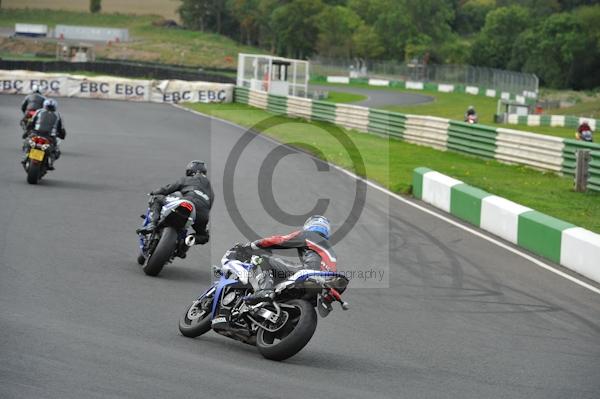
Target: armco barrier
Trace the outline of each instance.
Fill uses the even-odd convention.
[[[335,123],[336,119],[336,104],[322,101],[312,101],[311,118],[313,120]]]
[[[406,115],[394,112],[344,104],[338,104],[295,97],[282,97],[260,92],[255,92],[245,88],[236,88],[236,101],[248,103],[249,99],[261,97],[260,101],[252,101],[252,105],[273,113],[314,120],[330,122],[344,127],[381,135],[389,136],[409,142],[442,150],[449,150],[507,163],[519,164],[572,176],[574,172],[575,162],[575,150],[580,149],[590,149],[592,153],[588,189],[600,192],[600,145],[572,140],[502,128],[497,128],[478,124],[474,125],[442,118],[416,115]]]
[[[448,119],[429,117],[414,115],[406,115],[405,125],[405,129],[403,137],[405,141],[417,144],[426,145],[438,149],[445,150],[448,137]]]
[[[413,196],[495,235],[568,268],[595,281],[600,283],[600,235],[491,194],[430,169],[422,167],[413,170]]]
[[[406,116],[398,113],[375,109],[370,109],[369,112],[367,131],[372,133],[389,136],[399,139],[403,139],[406,128]]]
[[[176,80],[140,80],[102,76],[92,77],[77,75],[54,74],[26,71],[0,71],[0,93],[7,94],[29,94],[33,85],[39,86],[44,95],[56,97],[75,97],[135,101],[148,101],[166,103],[191,102],[232,102],[234,85],[208,82],[192,82]]]
[[[484,87],[466,86],[458,84],[440,83],[417,81],[386,80],[378,79],[356,78],[350,78],[346,76],[328,76],[325,78],[316,76],[315,81],[324,80],[330,83],[346,84],[355,83],[361,83],[373,86],[385,86],[416,90],[434,91],[448,93],[464,93],[472,95],[477,95],[510,100],[524,104],[530,102],[534,102],[531,99],[537,98],[537,93],[527,91],[522,93],[513,93],[503,92],[492,89],[488,89]]]
[[[590,125],[591,129],[595,131],[600,125],[600,120],[592,118],[575,116],[561,115],[526,115],[508,114],[507,123],[511,124],[533,126],[548,126],[565,127],[574,128],[574,133],[578,126],[585,121]]]
[[[555,137],[524,132],[501,128],[497,128],[495,159],[505,162],[520,164],[561,173],[563,161],[563,150],[564,146],[563,139]]]
[[[449,121],[447,148],[457,151],[486,158],[494,158],[496,150],[496,139],[497,133],[495,128],[484,126],[478,126],[462,122],[454,121]]]

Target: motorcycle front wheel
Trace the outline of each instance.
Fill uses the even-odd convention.
[[[150,276],[155,276],[159,274],[164,266],[169,260],[175,249],[177,238],[177,231],[171,227],[167,227],[162,231],[162,235],[156,247],[143,269],[144,273]]]
[[[260,328],[257,333],[256,345],[260,353],[266,358],[272,360],[281,361],[293,356],[306,346],[312,337],[316,329],[317,323],[317,315],[313,306],[307,300],[292,300],[284,304],[291,307],[282,307],[283,310],[289,313],[289,318],[285,325],[275,332],[270,332]]]
[[[212,298],[204,298],[194,301],[186,310],[186,311],[179,321],[179,329],[182,334],[187,337],[194,338],[204,334],[212,329],[211,308]]]

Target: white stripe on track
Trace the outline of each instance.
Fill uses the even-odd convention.
[[[369,186],[382,192],[408,205],[442,220],[472,234],[490,242],[515,254],[531,262],[540,267],[577,284],[595,293],[600,294],[600,289],[592,285],[539,260],[532,256],[483,233],[447,217],[430,209],[426,208],[391,191],[373,182],[356,175],[355,174],[336,165],[327,162],[333,168],[352,178],[363,182]],[[234,127],[237,129],[248,130],[247,128],[217,117],[209,115],[181,106],[177,104],[172,104],[177,108],[199,115],[203,117],[213,119]],[[322,162],[325,162],[321,159],[290,146],[289,146],[263,134],[259,134],[258,136],[278,145],[283,145],[297,151],[301,152]]]

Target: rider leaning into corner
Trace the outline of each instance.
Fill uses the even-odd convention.
[[[301,269],[308,269],[329,271],[336,272],[336,256],[329,242],[330,232],[330,223],[328,219],[319,215],[314,215],[307,219],[302,229],[283,236],[273,236],[234,247],[232,253],[238,260],[252,258],[255,269],[249,279],[255,294],[245,297],[245,303],[254,304],[272,300],[274,296],[273,286],[274,280],[282,280]],[[268,252],[273,249],[296,249],[301,261],[300,265],[290,263],[273,256]]]
[[[160,218],[161,210],[165,202],[167,195],[177,192],[181,193],[183,198],[193,203],[196,211],[195,223],[192,225],[196,233],[195,238],[195,244],[206,244],[209,240],[209,233],[207,226],[209,219],[209,215],[214,199],[214,194],[209,180],[207,176],[207,169],[204,161],[194,160],[186,166],[186,176],[173,183],[151,192],[150,194],[154,196],[150,205],[150,223],[136,232],[146,234],[152,232],[155,228]]]
[[[31,134],[33,134],[47,138],[50,142],[51,146],[48,168],[50,170],[54,170],[54,163],[60,156],[60,150],[58,147],[57,137],[63,140],[66,136],[66,131],[61,117],[57,110],[57,102],[52,99],[46,99],[43,104],[43,108],[38,110],[34,115],[28,125],[28,132],[32,129]],[[23,137],[24,138],[30,133],[25,133]]]

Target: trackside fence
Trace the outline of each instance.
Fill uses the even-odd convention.
[[[507,163],[524,165],[571,176],[575,175],[575,156],[577,150],[583,149],[591,150],[591,158],[587,190],[600,191],[600,145],[555,137],[502,128],[497,128],[478,124],[474,125],[443,118],[404,114],[352,105],[332,103],[296,97],[284,97],[244,88],[236,87],[234,101],[250,105],[276,114],[328,122],[362,132],[394,137],[401,140],[442,150],[448,150]]]

